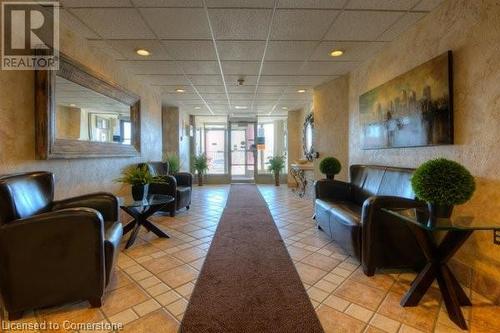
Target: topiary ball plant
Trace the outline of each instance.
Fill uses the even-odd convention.
[[[475,183],[474,178],[471,174],[465,167],[458,163],[444,158],[438,158],[423,163],[415,172],[411,180],[412,187],[417,197],[430,203],[431,213],[438,213],[439,217],[447,217],[451,216],[451,211],[454,205],[465,203],[471,198],[475,190]]]
[[[339,160],[334,157],[325,157],[320,163],[319,167],[321,172],[326,175],[327,179],[331,179],[333,180],[335,175],[339,173],[341,170],[341,164]]]

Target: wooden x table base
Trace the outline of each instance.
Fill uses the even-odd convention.
[[[451,230],[447,232],[441,243],[438,246],[432,232],[410,223],[408,225],[416,237],[417,241],[427,260],[427,264],[412,283],[410,288],[401,301],[401,305],[409,308],[417,305],[436,278],[450,319],[463,329],[468,329],[462,312],[460,306],[468,306],[472,305],[470,300],[464,291],[448,266],[447,263],[469,237],[474,230]]]

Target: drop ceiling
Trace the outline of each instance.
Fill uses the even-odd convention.
[[[388,43],[440,4],[444,0],[61,0],[62,10],[61,16],[62,24],[87,38],[91,46],[102,50],[124,65],[139,78],[160,91],[164,104],[182,107],[191,114],[278,115],[311,104],[313,87],[347,73],[382,49]],[[151,51],[150,57],[143,57],[136,54],[138,47]],[[329,54],[332,49],[344,50],[344,56],[332,58]],[[237,86],[237,79],[245,79],[244,86]],[[175,89],[185,89],[183,94]],[[305,93],[297,93],[303,88]]]

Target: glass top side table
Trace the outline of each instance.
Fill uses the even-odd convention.
[[[467,325],[460,307],[472,305],[468,297],[449,268],[447,263],[475,230],[500,231],[500,220],[482,220],[469,216],[458,216],[450,218],[429,218],[427,209],[416,209],[381,209],[386,212],[397,217],[402,223],[406,223],[414,235],[427,260],[427,264],[412,282],[411,287],[402,299],[400,304],[405,307],[417,306],[420,301],[436,278],[450,319],[463,329],[467,329]],[[439,244],[434,234],[435,230],[447,232]]]
[[[160,195],[156,194],[154,195],[150,195],[142,201],[137,201],[130,197],[120,197],[119,200],[120,208],[126,212],[134,218],[132,222],[128,223],[124,228],[124,234],[132,231],[125,247],[127,249],[134,243],[139,231],[140,227],[144,226],[147,230],[152,232],[159,237],[165,238],[169,238],[169,236],[155,225],[147,219],[166,205],[174,201],[174,197],[167,195]]]

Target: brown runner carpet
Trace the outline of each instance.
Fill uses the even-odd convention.
[[[265,202],[255,185],[231,185],[228,202],[225,209],[198,279],[182,322],[180,331],[184,333],[221,332],[249,332],[253,333],[272,332],[291,333],[295,332],[308,333],[323,332],[321,325]]]

